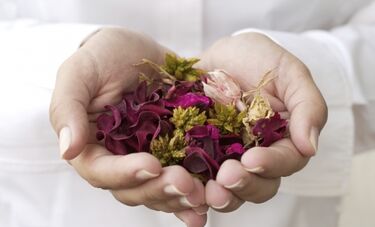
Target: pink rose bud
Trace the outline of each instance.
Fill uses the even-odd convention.
[[[223,70],[216,70],[212,72],[208,72],[206,83],[203,81],[203,87],[205,95],[211,98],[215,101],[225,105],[234,104],[239,108],[240,104],[241,94],[241,89],[239,85],[228,73]]]

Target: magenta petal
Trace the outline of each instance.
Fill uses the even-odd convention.
[[[110,137],[107,137],[105,141],[105,144],[106,148],[114,154],[117,155],[123,155],[128,154],[128,150],[124,144],[120,141],[114,140]]]
[[[163,100],[161,100],[162,92],[160,86],[148,87],[146,83],[144,82],[139,84],[136,91],[124,94],[123,99],[120,103],[115,106],[108,105],[105,108],[111,112],[111,115],[107,114],[103,114],[97,118],[97,124],[98,130],[96,135],[98,140],[104,139],[106,148],[114,154],[124,154],[144,151],[149,152],[150,141],[161,133],[164,135],[173,130],[171,123],[165,121],[173,114],[165,106]],[[154,89],[149,92],[150,89]]]
[[[212,105],[212,100],[208,97],[203,95],[199,95],[194,93],[187,93],[187,94],[180,96],[177,97],[173,99],[165,101],[165,105],[168,107],[172,107],[174,108],[178,107],[187,108],[192,106],[196,106],[203,109],[206,109]]]
[[[108,105],[106,106],[105,107],[105,108],[111,111],[115,122],[114,123],[113,129],[119,127],[121,123],[122,120],[120,111],[116,106]]]
[[[285,134],[286,130],[287,122],[285,119],[281,119],[279,113],[276,112],[271,118],[258,120],[253,128],[253,134],[261,138],[260,142],[260,146],[265,146],[265,147],[269,146],[273,143],[283,138]]]
[[[216,160],[220,159],[223,154],[222,154],[219,143],[219,136],[220,136],[218,128],[212,125],[206,125],[202,126],[196,126],[191,129],[186,133],[185,137],[188,142],[189,140],[189,145],[194,146],[196,146],[201,148],[209,155],[214,159]]]
[[[107,134],[110,132],[114,125],[115,121],[113,117],[109,115],[105,114],[101,114],[97,119],[97,124],[98,130],[96,134],[96,137],[99,141],[105,138],[106,134]]]
[[[219,168],[219,164],[212,158],[202,149],[198,147],[189,147],[185,150],[187,155],[185,158],[183,162],[183,166],[190,172],[196,174],[200,174],[204,176],[207,180],[210,179],[214,179],[216,176],[217,172]]]
[[[202,138],[209,137],[213,139],[218,140],[220,135],[220,132],[218,128],[212,125],[204,125],[200,126],[200,125],[194,127],[187,132],[187,135],[193,138]]]
[[[184,81],[176,81],[175,84],[167,88],[165,99],[170,100],[168,99],[173,99],[177,97],[182,96],[188,93],[199,93],[203,94],[203,85],[201,81],[199,80],[198,80],[194,82]]]
[[[151,104],[147,104],[143,106],[140,109],[140,111],[148,111],[153,112],[159,115],[159,116],[163,116],[170,115],[173,113],[171,111],[167,109],[163,106]]]
[[[242,144],[238,143],[235,143],[231,145],[226,149],[225,154],[237,154],[242,155],[245,151],[245,150]]]

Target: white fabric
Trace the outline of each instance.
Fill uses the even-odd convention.
[[[184,55],[194,55],[217,39],[241,29],[252,28],[260,29],[304,61],[309,67],[329,106],[329,119],[320,139],[319,152],[304,170],[283,180],[282,193],[265,205],[265,212],[276,214],[271,218],[280,226],[334,226],[319,223],[323,214],[316,209],[310,215],[318,221],[306,223],[306,217],[291,223],[293,213],[304,212],[315,199],[308,200],[306,196],[337,196],[344,193],[352,152],[374,148],[375,128],[375,94],[372,88],[375,84],[375,40],[375,2],[368,0],[347,1],[333,0],[271,0],[267,1],[243,0],[226,1],[222,0],[106,0],[62,0],[0,0],[0,52],[0,225],[5,227],[42,226],[59,227],[98,226],[178,226],[173,217],[149,211],[143,208],[129,208],[116,203],[106,192],[92,189],[75,174],[68,165],[58,159],[57,140],[48,123],[48,106],[57,68],[77,47],[83,38],[98,27],[86,24],[106,24],[126,26],[147,33],[169,47]],[[236,213],[223,216],[211,213],[210,221],[223,219],[223,222],[213,222],[210,226],[229,226],[224,219],[231,220],[231,226],[242,226],[245,221],[258,220],[256,226],[273,226],[270,220],[259,220],[255,218],[260,206],[249,204]],[[333,199],[327,204],[321,204],[322,208],[336,206],[338,199]],[[300,203],[306,206],[287,205]]]

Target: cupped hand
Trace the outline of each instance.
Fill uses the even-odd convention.
[[[257,33],[248,33],[219,40],[203,54],[199,67],[209,70],[222,69],[226,71],[239,82],[243,90],[248,91],[255,88],[264,75],[271,70],[276,78],[266,85],[261,94],[269,100],[273,110],[280,112],[289,118],[289,124],[290,138],[285,138],[273,144],[269,147],[255,147],[247,151],[242,157],[241,161],[227,160],[220,168],[215,181],[211,180],[206,186],[206,202],[217,211],[228,212],[235,210],[242,205],[244,201],[259,203],[269,200],[277,193],[281,177],[288,176],[302,169],[316,152],[319,134],[327,119],[327,109],[324,99],[316,86],[308,69],[299,59],[264,35]]]
[[[104,106],[108,104],[117,104],[121,99],[124,92],[134,90],[138,82],[138,74],[142,73],[152,76],[152,71],[146,67],[142,66],[135,67],[134,65],[144,58],[151,60],[157,63],[162,63],[167,49],[144,35],[120,28],[103,28],[89,37],[81,47],[68,59],[63,63],[58,72],[56,83],[50,107],[50,118],[52,126],[59,136],[59,141],[61,156],[68,161],[82,177],[95,187],[109,189],[117,200],[129,206],[144,205],[152,209],[167,212],[173,212],[189,226],[203,226],[206,221],[206,213],[208,208],[205,204],[204,186],[181,167],[175,166],[162,168],[159,161],[150,154],[141,152],[124,156],[114,156],[101,144],[95,138],[97,116],[105,111]]]

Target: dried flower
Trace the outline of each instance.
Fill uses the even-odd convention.
[[[111,114],[104,113],[97,118],[97,123],[98,131],[96,135],[98,140],[105,140],[105,145],[108,150],[115,154],[125,154],[144,151],[149,153],[151,140],[156,138],[159,134],[163,135],[172,130],[172,126],[167,120],[171,113],[169,110],[164,107],[164,104],[161,100],[160,90],[155,90],[148,94],[147,89],[146,82],[142,82],[134,92],[125,94],[122,102],[115,106],[107,105],[105,108],[111,112]]]
[[[228,155],[233,154],[237,154],[242,155],[245,151],[245,150],[242,144],[238,143],[234,143],[230,145],[230,146],[226,148],[225,153],[226,154]]]
[[[165,57],[165,64],[161,66],[153,62],[146,59],[143,59],[141,63],[135,65],[148,64],[158,72],[162,77],[163,82],[169,84],[173,84],[175,80],[182,81],[188,81],[193,82],[199,80],[201,76],[205,74],[204,70],[194,68],[193,65],[197,63],[200,60],[196,58],[189,58],[191,59],[183,58],[179,57],[172,53],[167,53]]]
[[[187,132],[185,137],[190,147],[199,147],[203,149],[209,156],[215,160],[219,160],[223,154],[221,152],[219,141],[220,137],[220,133],[219,129],[212,125],[205,125],[201,126],[196,126],[191,129]]]
[[[175,81],[173,85],[169,87],[166,93],[165,98],[167,100],[174,99],[180,96],[184,95],[188,93],[196,93],[201,95],[205,94],[203,92],[203,85],[201,80],[198,80],[194,82],[184,81]]]
[[[201,109],[208,109],[212,104],[212,100],[208,97],[194,93],[187,93],[187,94],[180,96],[176,97],[175,99],[165,100],[165,106],[170,107],[176,108],[177,107],[187,108],[193,106],[199,107]]]
[[[204,71],[199,69],[193,68],[193,65],[197,63],[200,60],[196,58],[191,58],[189,59],[177,57],[176,55],[167,53],[165,59],[165,65],[162,66],[163,69],[171,75],[175,76],[176,79],[182,81],[195,81],[199,79],[201,75],[205,73]]]
[[[220,164],[229,159],[233,159],[240,160],[241,158],[241,157],[245,151],[245,150],[242,144],[240,143],[232,143],[231,145],[223,147],[224,153],[225,153],[221,159],[219,161]]]
[[[185,148],[187,144],[185,140],[184,135],[181,131],[175,131],[174,136],[170,139],[168,134],[165,136],[160,136],[156,139],[152,140],[150,147],[151,153],[157,158],[158,158],[161,163],[163,167],[166,166],[175,165],[181,163],[181,162],[185,157],[186,156],[185,152]]]
[[[246,119],[246,123],[247,121],[250,125],[254,125],[258,120],[266,118],[270,118],[274,113],[268,100],[259,94],[256,94],[248,109],[248,113]]]
[[[186,150],[186,157],[183,162],[183,167],[186,168],[189,172],[200,176],[198,177],[204,182],[206,182],[210,179],[215,179],[217,173],[219,169],[219,163],[215,160],[203,149],[199,147],[187,147]]]
[[[252,129],[257,122],[258,121],[263,119],[267,119],[273,116],[274,113],[268,100],[263,97],[260,93],[261,88],[263,87],[276,77],[270,77],[272,70],[271,70],[266,73],[258,84],[256,88],[250,91],[243,93],[243,99],[245,99],[251,95],[255,95],[249,107],[247,107],[247,113],[245,118],[243,118],[243,123],[245,127],[242,136],[246,147],[250,146],[251,144],[255,143],[255,146],[257,146],[258,139],[256,135],[254,135]]]
[[[269,146],[274,142],[284,137],[286,130],[287,122],[285,119],[281,119],[279,114],[276,112],[272,117],[264,119],[260,119],[259,122],[258,120],[252,130],[254,135],[258,136],[257,137],[258,142],[260,146],[265,146],[265,147]]]
[[[269,77],[271,70],[264,76],[255,89],[247,92],[242,92],[238,83],[222,70],[216,70],[207,74],[202,70],[193,67],[199,60],[195,58],[188,59],[180,58],[173,54],[166,54],[164,65],[159,65],[144,58],[141,64],[147,64],[157,71],[160,77],[154,77],[150,78],[143,74],[139,75],[140,83],[133,92],[126,93],[119,104],[104,106],[108,111],[97,118],[97,140],[104,140],[105,147],[114,154],[124,155],[136,152],[148,152],[160,160],[161,166],[181,165],[194,176],[205,182],[216,177],[221,164],[228,159],[240,160],[246,149],[255,146],[268,146],[285,136],[287,121],[280,118],[278,112],[274,113],[269,102],[260,92],[261,88],[274,78]]]
[[[239,85],[228,73],[223,70],[216,70],[212,72],[208,72],[208,74],[206,77],[206,82],[203,82],[204,89],[205,95],[211,98],[217,102],[225,105],[236,104],[240,105],[242,93],[241,89]]]
[[[233,104],[225,105],[217,102],[214,104],[214,108],[209,110],[209,116],[210,118],[206,121],[210,124],[214,125],[219,128],[222,134],[231,134],[229,133],[239,134],[243,125],[242,126],[243,119],[246,115],[246,111],[240,112],[238,111]]]
[[[186,132],[188,131],[195,126],[199,125],[203,125],[206,121],[206,115],[205,111],[201,112],[200,111],[197,107],[189,107],[186,109],[181,108],[183,107],[178,107],[173,110],[173,116],[174,117],[170,118],[170,122],[174,124],[175,128],[179,131]]]

